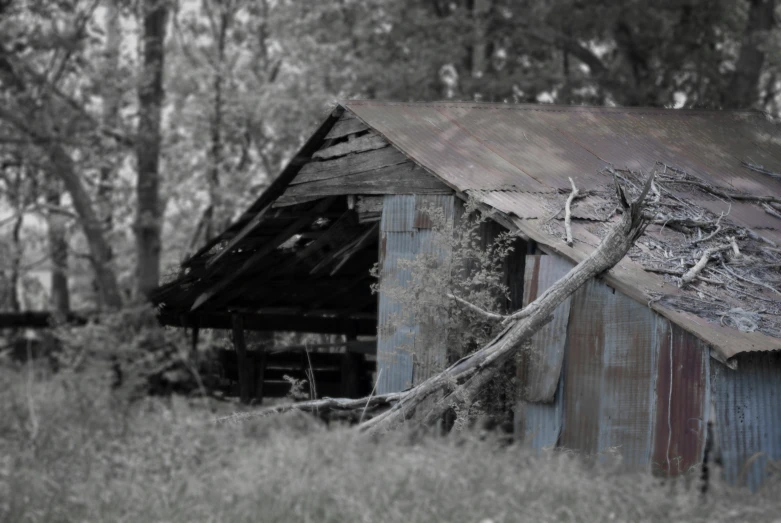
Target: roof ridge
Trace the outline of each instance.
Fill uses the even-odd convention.
[[[733,116],[741,115],[767,117],[764,112],[756,110],[734,110],[670,108],[651,107],[647,106],[637,107],[616,107],[584,105],[530,104],[515,104],[491,102],[451,101],[407,102],[374,100],[353,99],[348,100],[339,100],[338,104],[349,109],[349,105],[373,105],[419,107],[441,107],[468,108],[484,110],[494,109],[526,111],[555,112],[594,112],[624,114],[646,114],[676,116],[728,115]]]

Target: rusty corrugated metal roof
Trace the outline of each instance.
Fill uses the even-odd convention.
[[[572,224],[578,241],[571,248],[551,232],[550,221],[569,191],[571,177],[580,189],[598,192],[573,206],[574,217],[590,220],[608,220],[601,212],[609,202],[597,193],[612,184],[611,176],[602,172],[607,165],[618,169],[651,170],[658,161],[680,168],[716,187],[758,195],[771,194],[781,195],[781,181],[746,167],[745,162],[760,165],[773,172],[781,172],[781,140],[777,128],[760,113],[674,110],[639,108],[610,108],[446,102],[436,103],[392,103],[368,101],[344,101],[342,105],[382,135],[405,154],[464,195],[473,196],[504,214],[524,235],[540,244],[543,249],[577,262],[587,257],[600,240],[583,222]],[[650,307],[708,343],[724,362],[740,352],[781,350],[781,340],[759,332],[741,332],[663,303],[651,303]],[[638,264],[626,258],[606,276],[609,283],[636,300],[647,304],[650,291],[676,296],[682,292],[659,275],[647,272]],[[781,221],[748,202],[726,203],[716,199],[694,202],[717,215],[727,204],[731,221],[737,226],[760,230],[767,239],[781,239]],[[693,194],[678,192],[681,198],[691,198]]]

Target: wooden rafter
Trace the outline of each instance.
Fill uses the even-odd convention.
[[[317,214],[326,210],[333,202],[335,198],[325,198],[313,208],[310,215],[298,219],[289,226],[281,233],[265,244],[248,258],[238,267],[230,273],[225,275],[208,289],[199,295],[192,307],[191,310],[196,310],[218,293],[224,289],[237,278],[256,265],[259,261],[281,245],[300,230],[310,224]]]

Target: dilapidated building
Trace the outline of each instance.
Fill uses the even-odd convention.
[[[477,200],[496,228],[517,231],[521,240],[506,266],[511,310],[523,307],[594,250],[616,217],[614,177],[631,187],[655,169],[654,220],[629,254],[602,278],[589,282],[558,308],[553,320],[536,335],[518,368],[522,391],[515,412],[517,436],[535,447],[563,447],[594,454],[616,447],[630,467],[676,475],[701,462],[707,446],[720,456],[727,480],[758,488],[768,472],[768,461],[781,459],[781,141],[781,129],[760,113],[453,103],[418,104],[345,101],[330,114],[276,180],[234,224],[183,264],[181,275],[156,292],[164,324],[187,327],[342,333],[350,339],[374,335],[379,392],[399,391],[426,377],[434,366],[425,364],[447,358],[447,344],[424,344],[414,358],[399,353],[400,339],[435,339],[441,326],[436,318],[412,322],[401,331],[385,328],[397,304],[387,296],[372,294],[370,269],[378,263],[380,279],[405,279],[398,262],[431,249],[431,223],[423,209],[438,208],[445,219],[456,220],[465,199]],[[264,377],[264,355],[252,357],[241,347],[238,368],[253,366],[257,393],[276,384]],[[563,209],[573,183],[581,193],[572,208],[572,246],[564,240]],[[707,266],[687,283],[680,280],[702,258]]]

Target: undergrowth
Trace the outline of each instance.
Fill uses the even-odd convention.
[[[696,480],[666,483],[648,476],[623,474],[609,462],[590,466],[570,452],[535,453],[514,446],[502,447],[466,429],[444,439],[397,434],[371,442],[348,427],[326,427],[304,414],[244,422],[239,425],[214,425],[208,421],[218,414],[181,398],[141,400],[130,404],[114,396],[101,372],[61,372],[51,378],[29,373],[29,367],[18,370],[0,369],[0,521],[164,521],[169,522],[202,521],[422,522],[603,521],[773,521],[781,512],[781,503],[772,485],[755,496],[714,483],[706,499],[701,498]]]

